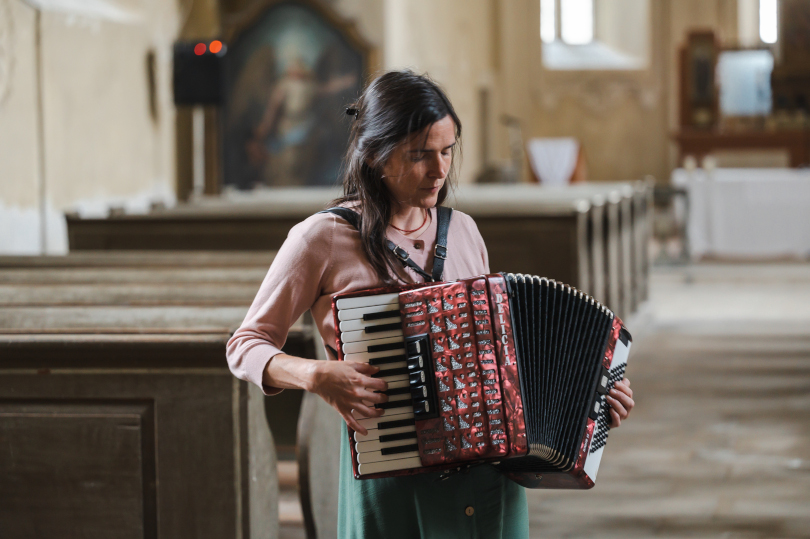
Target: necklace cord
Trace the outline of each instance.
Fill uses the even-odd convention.
[[[404,235],[406,235],[415,232],[423,227],[427,221],[429,213],[426,209],[424,219],[422,223],[416,228],[411,230],[405,230],[398,227],[392,224],[390,226]]]

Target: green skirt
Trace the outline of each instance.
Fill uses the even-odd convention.
[[[385,479],[357,480],[353,477],[347,432],[344,427],[342,437],[338,521],[339,538],[348,539],[482,538],[524,539],[529,537],[528,509],[524,488],[511,481],[489,465],[478,466],[465,473],[458,473],[443,481],[437,481],[438,474],[434,473]]]

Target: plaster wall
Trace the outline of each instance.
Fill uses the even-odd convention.
[[[179,11],[175,3],[158,0],[108,0],[86,5],[49,0],[0,0],[0,10],[5,8],[9,18],[0,22],[0,28],[12,27],[12,48],[4,51],[3,61],[12,63],[14,69],[6,74],[7,94],[0,106],[0,253],[30,254],[67,252],[63,212],[105,213],[110,206],[122,206],[131,211],[145,211],[151,202],[174,203],[174,156],[173,133],[174,111],[171,94],[171,46],[177,33]],[[154,89],[151,106],[147,69],[147,53],[154,52]]]
[[[384,22],[385,2],[378,0],[331,0],[330,4],[335,11],[347,19],[353,21],[362,36],[377,49],[378,64],[374,68],[374,72],[382,68],[382,60],[385,56],[386,30]]]
[[[721,43],[732,44],[737,40],[737,0],[649,0],[647,63],[646,68],[635,70],[554,71],[544,68],[541,55],[542,45],[539,35],[539,2],[534,0],[511,0],[498,3],[501,15],[499,68],[496,72],[500,107],[499,112],[521,117],[524,138],[572,136],[580,140],[586,153],[590,180],[611,181],[640,178],[651,175],[664,182],[668,181],[670,172],[677,164],[676,149],[670,136],[677,128],[678,94],[678,52],[689,31],[696,28],[714,29]],[[638,0],[615,2],[598,1],[614,10],[608,19],[629,21],[639,17],[620,14],[621,10],[638,10]],[[501,158],[505,158],[508,151],[504,136],[497,136],[496,147]],[[640,44],[627,37],[627,48],[642,50]],[[627,27],[622,31],[642,35],[644,30]],[[529,180],[528,167],[524,166],[523,179]],[[491,130],[497,133],[501,128],[493,123]]]
[[[409,68],[419,73],[426,73],[443,87],[448,94],[463,126],[463,165],[459,169],[459,183],[471,182],[483,164],[483,157],[479,149],[484,127],[481,120],[481,89],[491,87],[493,80],[490,50],[492,46],[492,1],[486,0],[385,0],[385,69]]]

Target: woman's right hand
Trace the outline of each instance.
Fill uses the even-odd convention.
[[[336,409],[350,427],[362,435],[366,435],[367,431],[352,414],[352,409],[367,417],[377,417],[383,414],[384,410],[375,408],[374,404],[388,402],[388,396],[382,393],[375,393],[375,391],[387,391],[387,385],[385,381],[371,377],[380,369],[369,364],[343,361],[317,361],[313,372],[311,386],[308,390],[317,394],[329,404]]]

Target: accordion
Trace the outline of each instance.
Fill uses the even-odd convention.
[[[383,416],[368,418],[352,412],[369,433],[364,436],[349,428],[354,477],[359,479],[453,470],[481,463],[491,463],[516,482],[530,488],[591,488],[594,484],[608,434],[610,419],[605,397],[615,382],[623,378],[631,340],[629,332],[611,311],[577,289],[546,278],[519,274],[492,274],[453,282],[431,283],[358,291],[338,295],[333,298],[339,360],[369,363],[381,369],[375,376],[387,381],[389,401],[375,406],[384,409]]]

